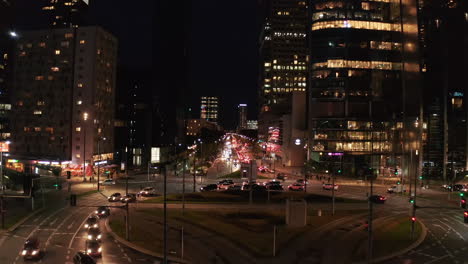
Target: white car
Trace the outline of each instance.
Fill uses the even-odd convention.
[[[111,179],[107,179],[105,180],[99,183],[102,185],[115,185],[115,181]]]
[[[155,196],[156,194],[156,190],[152,187],[146,187],[138,193],[140,194],[138,195],[145,196]]]

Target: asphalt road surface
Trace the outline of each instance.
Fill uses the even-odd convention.
[[[61,204],[53,207],[30,219],[24,223],[12,233],[8,233],[0,238],[0,263],[24,263],[21,253],[24,242],[29,238],[34,237],[39,239],[43,253],[43,258],[36,263],[55,263],[73,263],[73,257],[77,251],[83,251],[85,246],[86,231],[83,225],[87,217],[100,205],[107,205],[107,201],[99,194],[93,194],[83,198],[79,198],[77,207],[72,207]],[[98,259],[98,263],[112,264],[131,263],[160,263],[160,261],[150,256],[145,255],[128,248],[114,240],[106,231],[104,225],[104,220],[100,220],[100,229],[103,233],[102,246],[102,258]]]

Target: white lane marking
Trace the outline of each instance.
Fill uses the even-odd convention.
[[[53,221],[49,223],[50,226],[54,225],[58,220],[59,219],[57,216],[57,218],[53,220]]]
[[[64,225],[66,221],[69,221],[67,220],[76,214],[70,213],[67,217],[63,218],[63,220],[61,222],[48,238],[46,241],[45,246],[47,248],[49,244],[51,239],[56,232]]]
[[[449,256],[448,254],[443,256],[442,256],[438,258],[434,259],[431,261],[424,263],[427,264],[434,263],[435,262],[445,258]]]
[[[79,226],[76,231],[72,237],[68,246],[68,248],[72,249],[71,248],[71,244],[72,246],[73,241],[76,237],[76,236],[81,229],[81,226],[83,226],[89,216],[90,214],[91,216],[91,213],[87,215]]]
[[[446,231],[446,229],[440,225],[436,224],[432,224],[433,226],[438,227],[445,231]]]
[[[75,222],[75,220],[73,220],[70,225],[67,226],[67,228],[68,230],[72,228],[72,227]]]
[[[465,239],[460,233],[450,226],[439,220],[439,222],[446,226],[456,234],[457,234],[458,237],[464,241],[466,241]]]

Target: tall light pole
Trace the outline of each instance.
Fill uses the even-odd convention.
[[[86,168],[86,122],[88,118],[88,114],[86,111],[83,115],[83,131],[84,135],[83,146],[83,181],[86,181],[86,172],[85,174]]]
[[[100,165],[102,160],[101,160],[100,143],[101,140],[105,141],[107,139],[104,137],[98,137],[97,147],[98,151],[98,164],[97,181],[97,190],[100,191]]]

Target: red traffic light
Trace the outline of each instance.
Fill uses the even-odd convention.
[[[416,221],[416,217],[411,217],[411,221],[414,222]],[[467,214],[468,214],[468,213],[467,212]]]
[[[462,203],[466,203],[466,200],[462,199],[461,202]]]
[[[466,210],[464,213],[464,217],[468,217],[468,212]]]

